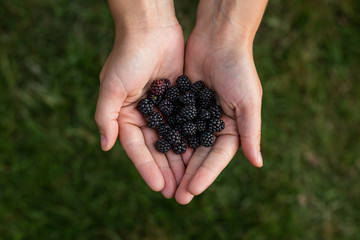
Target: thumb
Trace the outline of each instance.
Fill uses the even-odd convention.
[[[240,137],[241,147],[245,156],[251,164],[257,167],[263,167],[263,162],[260,150],[261,126],[261,101],[257,104],[250,104],[237,110],[236,117],[237,121],[237,125]]]
[[[100,85],[99,95],[96,108],[95,117],[96,124],[98,125],[100,135],[101,145],[102,150],[107,151],[111,149],[115,143],[118,135],[118,121],[117,121],[122,104],[126,96],[124,88],[122,88],[120,84],[115,84],[110,81],[102,81]]]

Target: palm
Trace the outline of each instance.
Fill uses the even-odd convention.
[[[253,127],[249,120],[247,111],[252,108],[252,105],[258,104],[257,99],[261,99],[262,90],[251,55],[237,50],[231,45],[218,45],[214,46],[211,42],[197,35],[192,34],[187,42],[185,62],[185,73],[193,80],[203,80],[206,84],[217,92],[218,98],[218,103],[222,106],[224,113],[225,129],[216,136],[216,140],[214,146],[210,148],[202,147],[196,150],[191,159],[186,170],[187,173],[182,181],[176,194],[177,200],[181,203],[186,203],[190,201],[194,195],[199,194],[209,186],[226,166],[235,154],[241,142],[245,155],[255,166],[260,166],[248,153],[249,144],[247,140],[254,137]]]
[[[136,110],[136,106],[139,99],[143,97],[148,86],[154,79],[167,78],[173,80],[183,72],[183,62],[184,46],[183,35],[180,26],[158,30],[144,37],[143,35],[121,40],[115,45],[103,68],[100,76],[101,82],[100,99],[103,88],[109,96],[114,96],[112,103],[108,103],[116,106],[113,110],[112,123],[118,131],[118,136],[123,147],[143,178],[153,190],[157,191],[162,190],[164,197],[172,197],[176,189],[177,184],[181,179],[184,173],[184,165],[181,157],[169,152],[166,156],[156,151],[154,146],[157,136],[155,131],[147,127],[144,117]]]

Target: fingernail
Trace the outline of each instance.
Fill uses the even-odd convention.
[[[101,135],[101,145],[102,149],[104,149],[106,145],[106,143],[107,141],[105,136],[103,135]]]
[[[260,168],[261,167],[263,166],[263,161],[261,152],[259,152],[258,155],[257,160]]]

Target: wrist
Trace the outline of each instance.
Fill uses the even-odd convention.
[[[170,27],[178,24],[175,14],[174,4],[172,0],[159,0],[155,1],[151,0],[108,0],[109,6],[114,20],[116,33],[121,35],[130,33],[134,32],[145,31],[150,31],[154,29]]]
[[[217,42],[235,42],[245,48],[252,48],[252,44],[266,6],[267,0],[200,0],[197,15],[196,25],[193,33],[204,38]]]

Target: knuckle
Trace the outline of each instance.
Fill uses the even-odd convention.
[[[261,84],[259,84],[260,95],[260,99],[262,99],[263,95],[263,89]]]
[[[259,141],[261,136],[261,129],[255,128],[243,128],[242,130],[242,134],[240,136],[242,140],[244,139],[252,141]]]
[[[99,127],[102,121],[101,116],[97,111],[94,116],[95,123],[96,123]]]
[[[99,128],[103,125],[104,119],[104,115],[99,112],[101,111],[96,110],[94,117],[95,122],[96,124]]]
[[[245,99],[244,103],[244,107],[247,108],[248,108],[252,109],[261,107],[262,99],[261,95],[252,95]]]
[[[124,94],[124,90],[122,86],[118,81],[112,81],[108,80],[101,82],[100,88],[102,88],[103,93],[107,98],[116,99],[121,98]]]
[[[99,79],[100,83],[102,82],[105,74],[104,72],[104,68],[100,71],[99,75]]]
[[[223,149],[219,147],[214,147],[212,150],[212,152],[223,158],[227,159],[231,159],[231,157],[228,152],[227,152]]]

